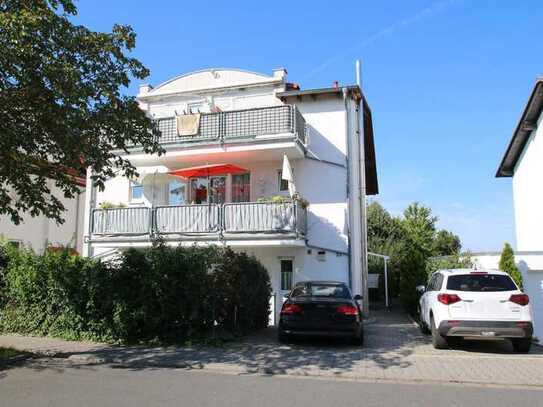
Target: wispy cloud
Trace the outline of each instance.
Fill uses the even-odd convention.
[[[353,54],[374,43],[385,37],[392,35],[402,29],[434,16],[442,12],[460,0],[442,0],[436,2],[412,15],[395,22],[371,35],[362,41],[324,61],[324,62],[316,67],[303,77],[303,79],[309,78],[326,69],[335,62],[340,59]]]

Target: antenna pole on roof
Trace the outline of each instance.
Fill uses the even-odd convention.
[[[361,64],[359,59],[357,59],[356,62],[356,83],[360,88],[362,87],[361,80]]]

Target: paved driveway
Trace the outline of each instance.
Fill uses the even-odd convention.
[[[47,339],[10,336],[0,336],[0,346],[15,346],[20,349],[50,351],[66,358],[72,364],[104,363],[137,370],[153,367],[173,367],[237,373],[289,374],[293,375],[418,382],[458,382],[513,385],[543,386],[543,350],[536,346],[530,354],[514,354],[508,342],[465,342],[460,348],[447,350],[433,350],[428,337],[422,336],[415,325],[403,313],[374,312],[374,321],[366,326],[366,346],[358,347],[334,341],[301,341],[286,345],[277,343],[274,329],[268,329],[239,343],[232,344],[224,348],[174,348],[116,347],[98,344],[73,343]]]

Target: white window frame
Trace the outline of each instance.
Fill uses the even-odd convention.
[[[129,197],[128,202],[131,204],[142,204],[144,201],[144,185],[136,182],[137,181],[129,180],[129,184],[128,186],[129,188],[128,193]],[[141,198],[134,198],[133,195],[133,186],[135,185],[141,187]]]
[[[288,192],[289,192],[288,185],[288,181],[282,179],[282,169],[278,169],[277,172],[277,183],[278,181],[277,189],[279,193]],[[286,187],[285,189],[281,189],[282,183],[283,181],[286,182]]]

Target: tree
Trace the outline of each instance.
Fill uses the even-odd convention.
[[[435,256],[447,256],[454,255],[460,253],[461,247],[460,238],[452,232],[445,230],[440,230],[436,235],[434,241],[433,250]]]
[[[408,236],[421,252],[425,258],[429,257],[433,254],[434,244],[433,245],[436,229],[437,217],[433,216],[430,208],[421,205],[417,202],[416,202],[409,205],[404,212],[404,218],[402,223]]]
[[[125,55],[134,49],[136,35],[130,26],[115,25],[110,33],[94,32],[83,26],[73,24],[69,19],[78,13],[72,0],[3,0],[0,5],[0,123],[0,214],[9,215],[14,223],[20,223],[22,212],[29,212],[33,217],[42,214],[61,223],[64,207],[53,191],[54,185],[65,198],[72,198],[80,191],[73,174],[83,174],[88,166],[93,168],[95,185],[102,189],[106,179],[118,173],[132,177],[137,171],[129,161],[111,152],[117,149],[126,152],[129,145],[141,145],[145,153],[162,153],[156,138],[158,132],[151,120],[139,108],[135,98],[123,95],[120,90],[129,85],[131,78],[143,79],[150,73],[138,60]]]
[[[500,259],[499,264],[499,269],[509,274],[518,286],[522,289],[522,276],[515,263],[515,259],[513,250],[509,243],[505,243]]]

